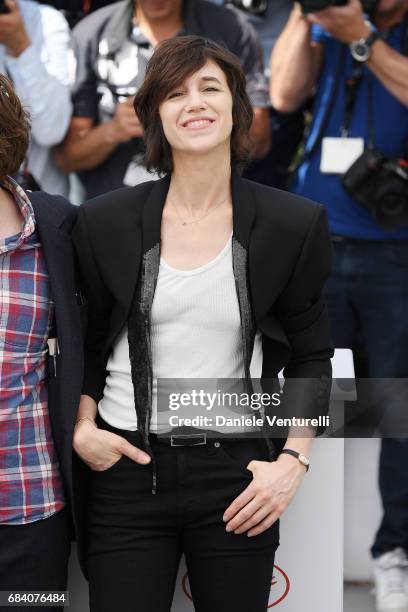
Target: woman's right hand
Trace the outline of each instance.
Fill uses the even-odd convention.
[[[94,471],[104,471],[111,467],[124,455],[136,462],[144,465],[150,463],[151,459],[147,453],[135,446],[131,444],[124,438],[116,434],[100,429],[87,418],[77,423],[74,431],[73,442],[73,448],[83,461]]]

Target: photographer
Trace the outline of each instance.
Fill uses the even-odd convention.
[[[364,3],[367,14],[358,0],[351,0],[344,6],[331,6],[334,2],[305,0],[294,8],[272,54],[271,98],[274,106],[285,113],[295,110],[315,91],[313,116],[303,155],[293,187],[295,192],[324,203],[327,207],[333,242],[333,272],[326,289],[335,347],[353,348],[360,340],[367,355],[369,378],[406,378],[408,374],[408,210],[408,183],[407,162],[403,159],[408,137],[408,60],[404,46],[407,36],[408,1],[404,0],[385,0]],[[408,442],[383,432],[380,466],[380,488],[385,514],[371,551],[373,556],[378,610],[390,612],[408,609],[408,597],[404,589],[404,567],[407,561],[408,537]],[[380,406],[382,416],[395,414],[400,406],[389,401]],[[310,14],[311,5],[327,8]]]
[[[266,156],[261,159],[254,159],[244,173],[245,178],[281,189],[286,189],[288,182],[289,167],[299,145],[302,139],[304,128],[304,114],[302,108],[293,113],[280,113],[270,106],[269,111],[269,126],[271,137],[271,146]],[[269,83],[270,75],[270,60],[271,52],[287,20],[293,6],[293,0],[212,0],[225,5],[231,5],[242,12],[255,29],[263,49],[265,76]]]
[[[74,114],[68,134],[57,155],[57,162],[65,172],[79,171],[88,198],[125,185],[134,185],[153,178],[143,167],[144,150],[141,125],[134,113],[132,105],[133,98],[143,81],[147,62],[160,42],[181,33],[201,35],[222,43],[240,59],[247,78],[247,90],[254,108],[254,120],[251,133],[256,147],[255,156],[265,156],[270,146],[268,123],[269,92],[263,73],[262,52],[254,30],[239,12],[215,5],[205,0],[164,0],[158,4],[151,0],[124,0],[94,12],[79,23],[73,33],[77,62],[77,69],[73,100]]]
[[[66,196],[68,191],[68,179],[57,167],[52,158],[52,147],[61,142],[68,127],[71,114],[68,67],[68,59],[70,44],[70,35],[68,25],[62,14],[50,6],[43,6],[27,0],[4,0],[0,5],[0,73],[7,75],[13,82],[16,92],[31,115],[32,121],[32,130],[31,145],[22,167],[21,175],[18,179],[23,186],[31,189],[40,187],[46,191]]]

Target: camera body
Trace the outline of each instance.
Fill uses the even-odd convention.
[[[396,230],[403,225],[408,225],[408,159],[389,158],[376,148],[368,148],[352,165],[342,178],[342,182],[345,189],[359,204],[371,211],[377,224],[383,229],[390,231]]]
[[[299,0],[302,7],[303,13],[310,13],[319,11],[327,8],[333,6],[343,6],[347,4],[348,0]]]
[[[241,10],[253,15],[261,16],[265,15],[268,5],[268,0],[229,0],[229,3]]]
[[[319,11],[327,8],[333,6],[343,6],[347,4],[349,0],[299,0],[302,7],[303,13],[309,13]],[[361,0],[363,7],[364,12],[368,13],[369,15],[373,14],[379,1],[380,0]]]
[[[263,16],[266,12],[269,0],[228,0],[229,3],[246,12],[253,15]],[[302,10],[305,14],[322,10],[331,6],[346,6],[349,0],[299,0],[302,7]],[[367,14],[372,15],[375,10],[379,0],[361,0],[363,7],[363,9]]]

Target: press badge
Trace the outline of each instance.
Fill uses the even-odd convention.
[[[344,174],[350,167],[362,154],[364,150],[364,138],[334,137],[326,137],[322,139],[322,148],[320,170],[322,173],[333,174]]]
[[[144,182],[153,180],[157,180],[159,178],[156,173],[149,173],[143,164],[143,155],[135,156],[129,164],[125,174],[123,180],[124,185],[132,187]]]

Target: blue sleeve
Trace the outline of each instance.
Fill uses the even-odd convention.
[[[323,28],[323,27],[317,24],[313,24],[312,26],[311,37],[312,42],[319,43],[327,43],[327,42],[331,37],[332,39],[331,35],[326,32]]]

